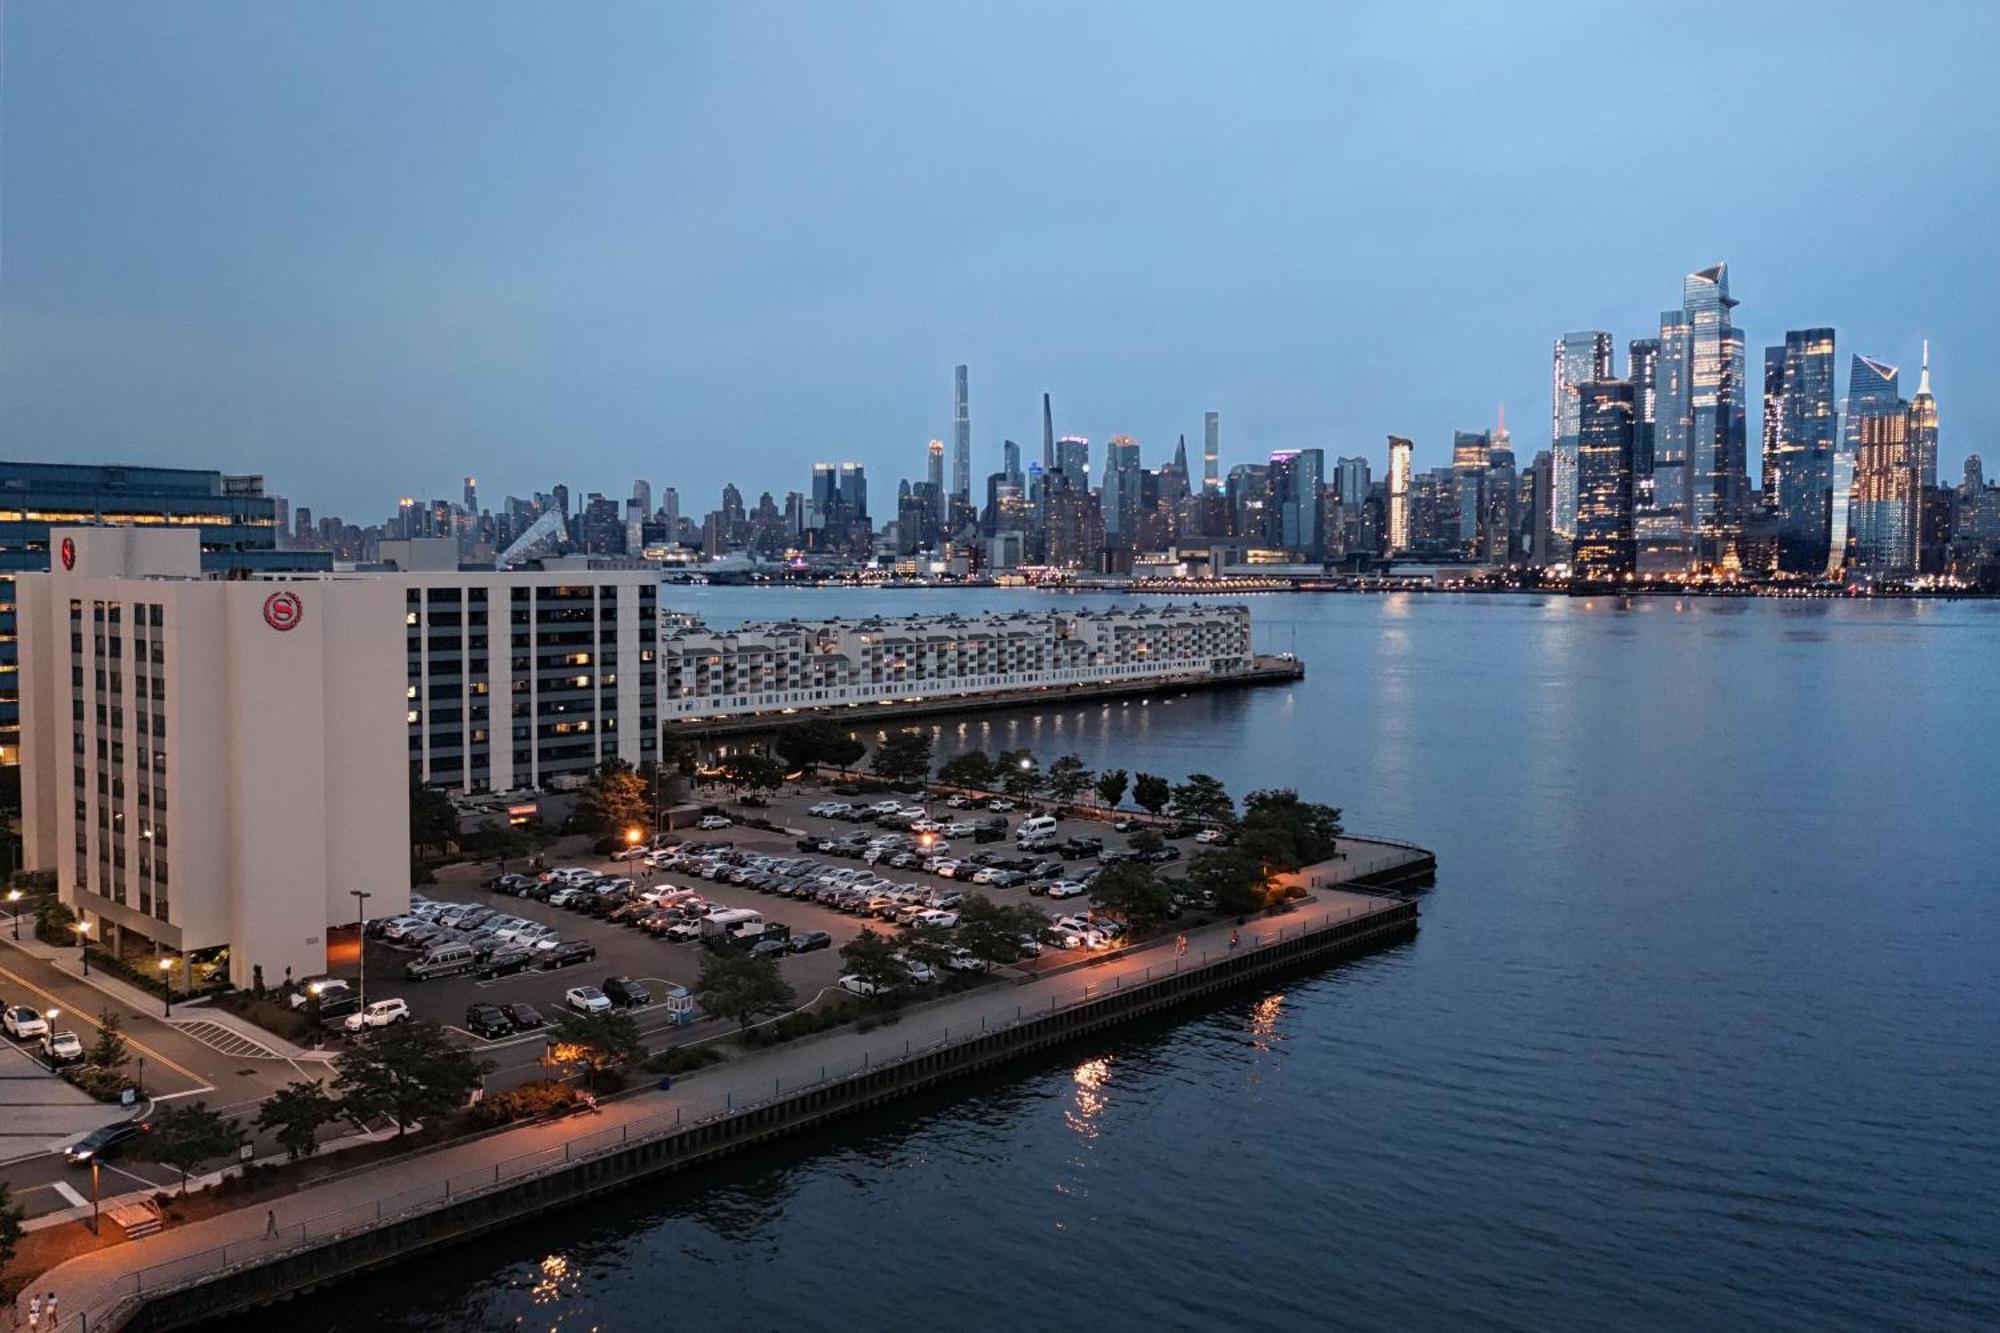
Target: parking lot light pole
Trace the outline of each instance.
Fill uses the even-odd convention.
[[[86,920],[80,920],[74,924],[79,945],[83,975],[87,978],[90,974],[88,952],[88,946],[91,924]]]
[[[24,893],[18,887],[8,890],[7,899],[10,906],[13,939],[18,942],[20,938],[19,927],[20,910],[19,905]]]
[[[349,891],[357,899],[357,945],[360,966],[359,977],[359,1012],[366,1013],[366,995],[365,984],[366,980],[365,963],[366,926],[365,903],[373,895],[369,892],[358,890]]]
[[[163,975],[164,991],[164,1018],[171,1018],[171,996],[174,959],[170,956],[160,958],[158,965]]]

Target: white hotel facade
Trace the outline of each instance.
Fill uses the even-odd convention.
[[[665,614],[655,572],[557,560],[538,570],[457,570],[419,548],[393,551],[394,565],[362,571],[229,580],[202,577],[196,533],[111,527],[56,529],[51,572],[19,576],[24,837],[28,867],[54,870],[60,894],[107,946],[180,954],[227,951],[233,981],[274,983],[324,970],[327,928],[357,919],[356,890],[368,893],[367,915],[392,915],[409,902],[408,803],[404,777],[467,792],[507,791],[587,773],[608,757],[640,765],[657,755],[662,724],[956,698],[1123,682],[1164,684],[1240,673],[1254,665],[1246,607],[1147,605],[1106,610],[762,624],[723,633]]]

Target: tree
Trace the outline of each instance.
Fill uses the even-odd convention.
[[[939,780],[948,785],[979,790],[991,790],[995,782],[995,761],[982,749],[975,749],[954,756],[942,764],[937,772]]]
[[[34,909],[36,923],[35,936],[45,944],[75,945],[74,930],[77,918],[73,910],[52,894],[38,901]]]
[[[1267,905],[1269,897],[1268,880],[1263,864],[1258,858],[1239,847],[1221,847],[1202,851],[1190,860],[1185,879],[1191,890],[1213,895],[1220,910],[1232,914],[1243,914],[1260,910]]]
[[[135,1158],[171,1167],[181,1174],[181,1193],[185,1195],[188,1178],[196,1168],[208,1161],[234,1154],[247,1141],[243,1130],[232,1121],[208,1107],[204,1101],[155,1107],[149,1132],[134,1139],[128,1150]]]
[[[1135,934],[1144,933],[1167,920],[1172,903],[1172,891],[1168,884],[1157,877],[1150,865],[1132,862],[1120,862],[1104,868],[1092,882],[1090,888],[1094,911],[1121,921]]]
[[[109,1072],[116,1070],[126,1063],[129,1054],[127,1042],[122,1033],[122,1018],[106,1007],[100,1011],[97,1037],[86,1055],[86,1064]]]
[[[629,1013],[616,1010],[582,1013],[566,1008],[559,1012],[552,1029],[553,1054],[557,1061],[584,1070],[588,1084],[594,1089],[601,1086],[605,1076],[643,1062],[647,1053],[638,1023]]]
[[[908,980],[907,970],[896,956],[896,946],[893,941],[870,928],[865,927],[839,951],[847,972],[875,986],[880,994]]]
[[[271,1131],[292,1162],[314,1154],[318,1147],[318,1130],[340,1119],[343,1105],[328,1093],[322,1080],[294,1081],[275,1092],[261,1104],[254,1123],[258,1128]]]
[[[1043,784],[1043,776],[1031,751],[1025,748],[1003,752],[997,759],[995,776],[1002,789],[1010,796],[1020,799],[1032,796]]]
[[[1146,858],[1162,850],[1165,845],[1165,839],[1158,829],[1149,826],[1138,829],[1132,833],[1128,841],[1130,848]]]
[[[788,1012],[799,1005],[795,990],[782,977],[776,959],[732,952],[712,954],[703,960],[701,974],[693,989],[708,1011],[736,1020],[741,1030],[765,1015]]]
[[[814,771],[823,763],[844,769],[861,758],[866,751],[865,745],[829,719],[815,718],[781,729],[774,740],[775,748],[786,764],[795,769]]]
[[[453,839],[458,831],[457,811],[443,791],[412,778],[409,791],[409,812],[411,847],[438,847]]]
[[[462,1103],[492,1066],[450,1042],[437,1023],[405,1022],[374,1031],[365,1043],[345,1050],[336,1060],[336,1088],[341,1092],[344,1107],[358,1117],[387,1114],[395,1121],[399,1138],[410,1122],[445,1113]]]
[[[908,962],[925,964],[935,970],[941,968],[957,946],[953,933],[941,927],[926,923],[919,923],[910,927],[899,940],[900,952]]]
[[[1157,815],[1165,808],[1170,797],[1170,786],[1164,777],[1141,772],[1133,780],[1133,798],[1140,807],[1149,813]]]
[[[878,745],[870,760],[870,769],[877,776],[891,782],[921,782],[929,775],[932,755],[932,737],[928,731],[903,730],[890,733]]]
[[[1115,809],[1123,799],[1128,787],[1128,775],[1125,769],[1120,768],[1105,771],[1097,775],[1095,786],[1096,795],[1104,806]]]
[[[1295,791],[1288,789],[1255,790],[1246,797],[1244,814],[1235,839],[1243,851],[1280,870],[1294,870],[1331,858],[1342,830],[1340,809],[1321,804],[1301,801]]]
[[[475,831],[464,839],[464,844],[482,860],[502,861],[527,855],[533,844],[529,836],[520,828],[488,818],[482,821]]]
[[[1172,812],[1177,818],[1215,824],[1228,824],[1235,819],[1235,805],[1221,782],[1208,774],[1192,773],[1183,783],[1172,786],[1170,804]]]
[[[1021,941],[1024,936],[1038,939],[1048,923],[1037,909],[997,904],[985,896],[976,894],[967,898],[958,909],[960,920],[955,935],[955,943],[989,964],[999,965],[1015,962],[1021,955]]]
[[[632,827],[651,828],[652,812],[644,779],[625,761],[613,757],[601,763],[579,792],[574,818],[579,825],[600,836],[620,837]]]
[[[1057,758],[1049,766],[1046,782],[1047,789],[1056,801],[1063,804],[1071,803],[1093,781],[1094,775],[1077,754],[1067,754]]]
[[[12,1201],[10,1188],[5,1181],[0,1181],[0,1265],[5,1265],[14,1255],[24,1234],[22,1225],[23,1209]]]
[[[698,753],[694,743],[688,736],[666,733],[662,738],[660,758],[656,767],[661,772],[675,774],[682,778],[692,778],[698,772]]]
[[[746,790],[752,793],[774,791],[782,787],[785,771],[781,764],[765,755],[746,752],[729,756],[721,765],[724,779],[733,789]]]

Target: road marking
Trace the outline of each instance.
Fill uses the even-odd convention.
[[[213,1089],[201,1077],[128,1034],[124,1037],[129,1047],[144,1054],[150,1059],[181,1074],[203,1091]],[[0,967],[0,976],[6,977],[46,1000],[54,1007],[61,1007],[64,1002],[35,983],[4,967]],[[72,1020],[96,1030],[99,1026],[96,1021],[80,1010],[70,1014]]]
[[[70,1206],[77,1207],[86,1205],[89,1201],[65,1181],[52,1182],[52,1187]]]

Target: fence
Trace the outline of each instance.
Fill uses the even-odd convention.
[[[1007,991],[980,991],[955,999],[950,1023],[926,1024],[916,1033],[885,1036],[883,1028],[832,1035],[799,1049],[769,1048],[752,1058],[774,1068],[770,1081],[679,1097],[673,1108],[587,1133],[566,1136],[535,1150],[455,1172],[259,1235],[219,1245],[122,1275],[61,1324],[63,1330],[108,1329],[129,1312],[121,1307],[417,1215],[476,1199],[481,1195],[628,1148],[757,1111],[804,1092],[824,1090],[1056,1014],[1088,1006],[1112,995],[1180,975],[1193,974],[1289,941],[1340,929],[1356,920],[1393,914],[1405,904],[1388,901],[1325,909],[1296,921],[1265,918],[1266,929],[1245,928],[1239,946],[1217,931],[1181,953],[1148,962],[1144,952],[1107,960],[1078,985],[1067,977],[1031,984],[1040,994],[1010,1003]],[[453,1154],[479,1151],[475,1143],[380,1169],[401,1178]],[[608,1107],[608,1114],[624,1114],[638,1103],[625,1101]],[[513,1131],[561,1133],[560,1123]]]

